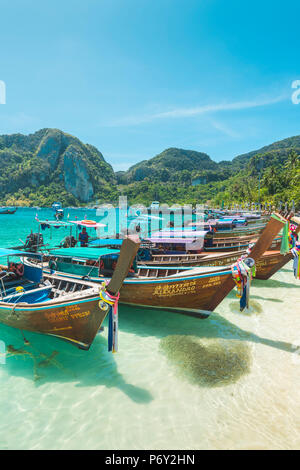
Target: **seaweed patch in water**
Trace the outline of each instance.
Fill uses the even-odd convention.
[[[180,376],[184,377],[191,383],[206,387],[215,387],[227,385],[237,382],[242,376],[250,372],[251,360],[250,349],[248,345],[241,342],[233,340],[198,338],[198,337],[179,335],[172,335],[162,339],[160,343],[160,347],[171,363],[175,365]]]
[[[53,366],[64,371],[68,371],[54,358],[60,353],[58,351],[54,351],[48,356],[45,354],[38,351],[36,355],[28,349],[21,348],[17,349],[12,345],[7,345],[7,352],[6,357],[17,356],[23,359],[28,358],[32,359],[33,365],[34,381],[36,382],[45,377],[38,372],[38,368],[44,368]]]

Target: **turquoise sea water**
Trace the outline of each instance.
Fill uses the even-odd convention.
[[[241,314],[238,308],[238,300],[233,292],[223,301],[208,320],[200,320],[157,310],[132,309],[121,306],[119,310],[119,352],[115,354],[107,353],[107,329],[97,336],[89,352],[81,351],[57,339],[35,334],[24,333],[30,344],[25,346],[21,331],[0,325],[0,352],[6,351],[6,356],[0,356],[0,449],[247,449],[297,449],[300,444],[300,295],[299,282],[293,278],[291,262],[268,281],[254,281],[251,290],[251,305],[248,312]],[[13,215],[0,215],[0,246],[11,246],[19,244],[19,238],[24,241],[31,228],[36,232],[35,209],[20,209]],[[96,211],[70,210],[70,217],[96,219]],[[64,237],[62,231],[45,234],[45,241],[53,244]],[[39,210],[39,218],[52,218],[52,210]],[[11,354],[12,347],[19,350],[19,354]]]

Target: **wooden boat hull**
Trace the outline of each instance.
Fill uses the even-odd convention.
[[[267,252],[257,261],[256,266],[256,278],[262,280],[266,280],[271,277],[284,266],[292,259],[292,254],[288,253],[284,255],[277,251],[270,251],[272,252]]]
[[[232,280],[232,288],[234,287],[234,283],[232,279],[232,274],[230,268],[218,268],[194,269],[179,276],[175,275],[162,279],[141,277],[143,278],[126,278],[120,290],[120,296],[119,303],[123,304],[163,309],[179,313],[195,316],[201,318],[207,318],[215,307],[214,297],[217,292],[225,293],[220,301],[229,293],[220,289],[228,279]],[[70,279],[81,279],[82,275],[76,274],[69,272],[55,272],[60,277],[64,277]],[[108,278],[90,276],[89,281],[95,283],[102,283],[109,280]],[[44,271],[46,274],[49,270],[44,266]]]
[[[289,253],[285,255],[280,254],[280,251],[274,251],[265,252],[257,261],[256,264],[256,279],[267,280],[292,259],[292,255]],[[218,256],[207,256],[199,257],[193,260],[191,255],[189,260],[187,259],[179,261],[177,256],[177,266],[182,268],[187,267],[214,266],[227,266],[237,261],[238,258],[246,252],[240,251],[238,252],[229,252],[222,253]],[[171,268],[172,268],[176,265],[175,261],[157,261],[155,262],[148,262],[147,267],[151,269],[153,275],[156,268],[160,268],[161,272],[162,266],[166,267],[166,271]],[[141,274],[147,269],[141,265],[139,266]]]
[[[24,303],[12,304],[0,301],[0,322],[8,326],[27,331],[54,336],[69,342],[82,349],[88,350],[94,339],[106,316],[107,312],[100,309],[98,305],[99,297],[95,290],[93,296],[79,300],[69,301],[65,302],[61,301],[57,302],[53,305],[45,303],[27,304]]]
[[[1,211],[0,209],[0,215],[14,214],[15,213],[17,209],[13,210],[3,210]]]
[[[154,260],[146,261],[145,264],[138,264],[138,274],[142,275],[157,277],[173,274],[185,268],[193,268],[205,266],[210,267],[210,266],[214,267],[229,266],[236,261],[241,255],[245,254],[245,251],[239,251],[237,252],[226,252],[218,254],[212,253],[208,253],[192,255],[172,255],[168,256],[164,255],[161,257],[158,255],[154,256]]]
[[[194,275],[191,273],[182,278],[171,278],[160,280],[154,279],[130,281],[124,283],[120,292],[120,302],[124,304],[163,309],[202,318],[207,318],[214,309],[213,304],[213,299],[215,295],[221,288],[224,282],[232,278],[231,271],[227,270],[203,275]],[[225,291],[222,300],[226,297]]]
[[[12,314],[12,309],[0,302],[0,322],[8,326],[28,331],[54,336],[69,342],[82,349],[88,350],[104,320],[106,313],[101,310],[98,305],[99,298],[95,298],[81,303],[73,303],[62,304],[52,307],[47,310],[44,306],[35,305],[35,308],[22,306],[16,307]]]
[[[235,251],[246,250],[250,243],[255,243],[257,239],[257,236],[245,236],[247,237],[225,238],[220,238],[214,239],[212,247],[205,247],[203,252],[212,251],[217,253],[220,252]],[[276,237],[272,243],[272,248],[277,249],[280,245],[281,241],[281,237]]]
[[[261,225],[260,227],[256,228],[248,228],[236,230],[229,231],[221,231],[221,230],[214,233],[214,237],[215,239],[222,238],[231,238],[244,236],[244,237],[248,236],[255,237],[253,236],[258,236],[262,231],[264,229],[265,225]]]

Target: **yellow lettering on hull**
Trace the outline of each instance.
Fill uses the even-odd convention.
[[[62,321],[67,321],[75,319],[79,319],[88,317],[90,314],[90,310],[86,311],[74,313],[69,313],[69,311],[65,309],[60,311],[47,314],[46,312],[45,316],[49,322],[54,323]],[[76,310],[80,310],[78,307]]]
[[[154,297],[155,296],[162,297],[172,297],[177,295],[181,295],[193,293],[196,293],[196,281],[192,281],[185,283],[177,283],[164,285],[164,286],[160,285],[156,286],[153,292]]]

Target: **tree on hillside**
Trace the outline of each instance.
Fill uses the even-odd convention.
[[[275,194],[278,187],[280,187],[280,182],[278,168],[277,168],[273,165],[265,169],[265,171],[263,177],[263,185],[267,187],[268,191],[271,195]]]
[[[288,154],[287,159],[284,165],[285,169],[293,172],[296,170],[299,165],[300,161],[300,157],[298,153],[294,150],[293,150]]]

